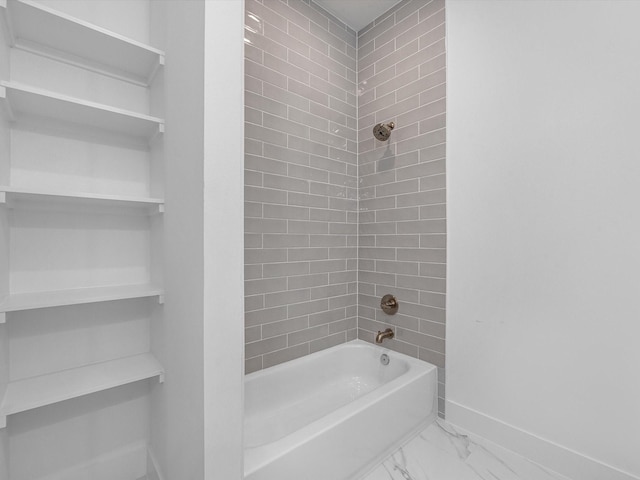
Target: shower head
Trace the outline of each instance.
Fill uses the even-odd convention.
[[[387,124],[377,124],[373,129],[373,136],[380,141],[387,141],[390,136],[392,131],[395,126],[394,122],[390,122]]]

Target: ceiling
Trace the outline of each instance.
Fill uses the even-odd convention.
[[[316,3],[341,20],[357,32],[401,1],[402,0],[312,0]]]

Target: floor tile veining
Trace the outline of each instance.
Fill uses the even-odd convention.
[[[472,435],[462,433],[445,421],[439,420],[426,428],[394,453],[379,466],[361,480],[567,480],[566,477],[550,471],[520,456],[486,440]]]

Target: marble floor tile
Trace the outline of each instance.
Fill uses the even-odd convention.
[[[479,437],[463,433],[444,421],[439,420],[430,425],[392,455],[362,480],[569,480],[563,476],[545,469],[527,459]]]

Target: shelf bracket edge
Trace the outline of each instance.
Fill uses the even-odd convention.
[[[6,428],[7,424],[6,423],[6,415],[2,415],[4,414],[0,415],[0,429],[2,429]]]
[[[160,373],[159,372],[158,379],[159,383],[161,384],[165,382],[165,373],[164,371]]]
[[[164,294],[160,294],[162,295],[158,295],[158,304],[163,305],[165,301],[165,299]]]
[[[6,312],[0,312],[0,324],[5,324],[6,322]]]

